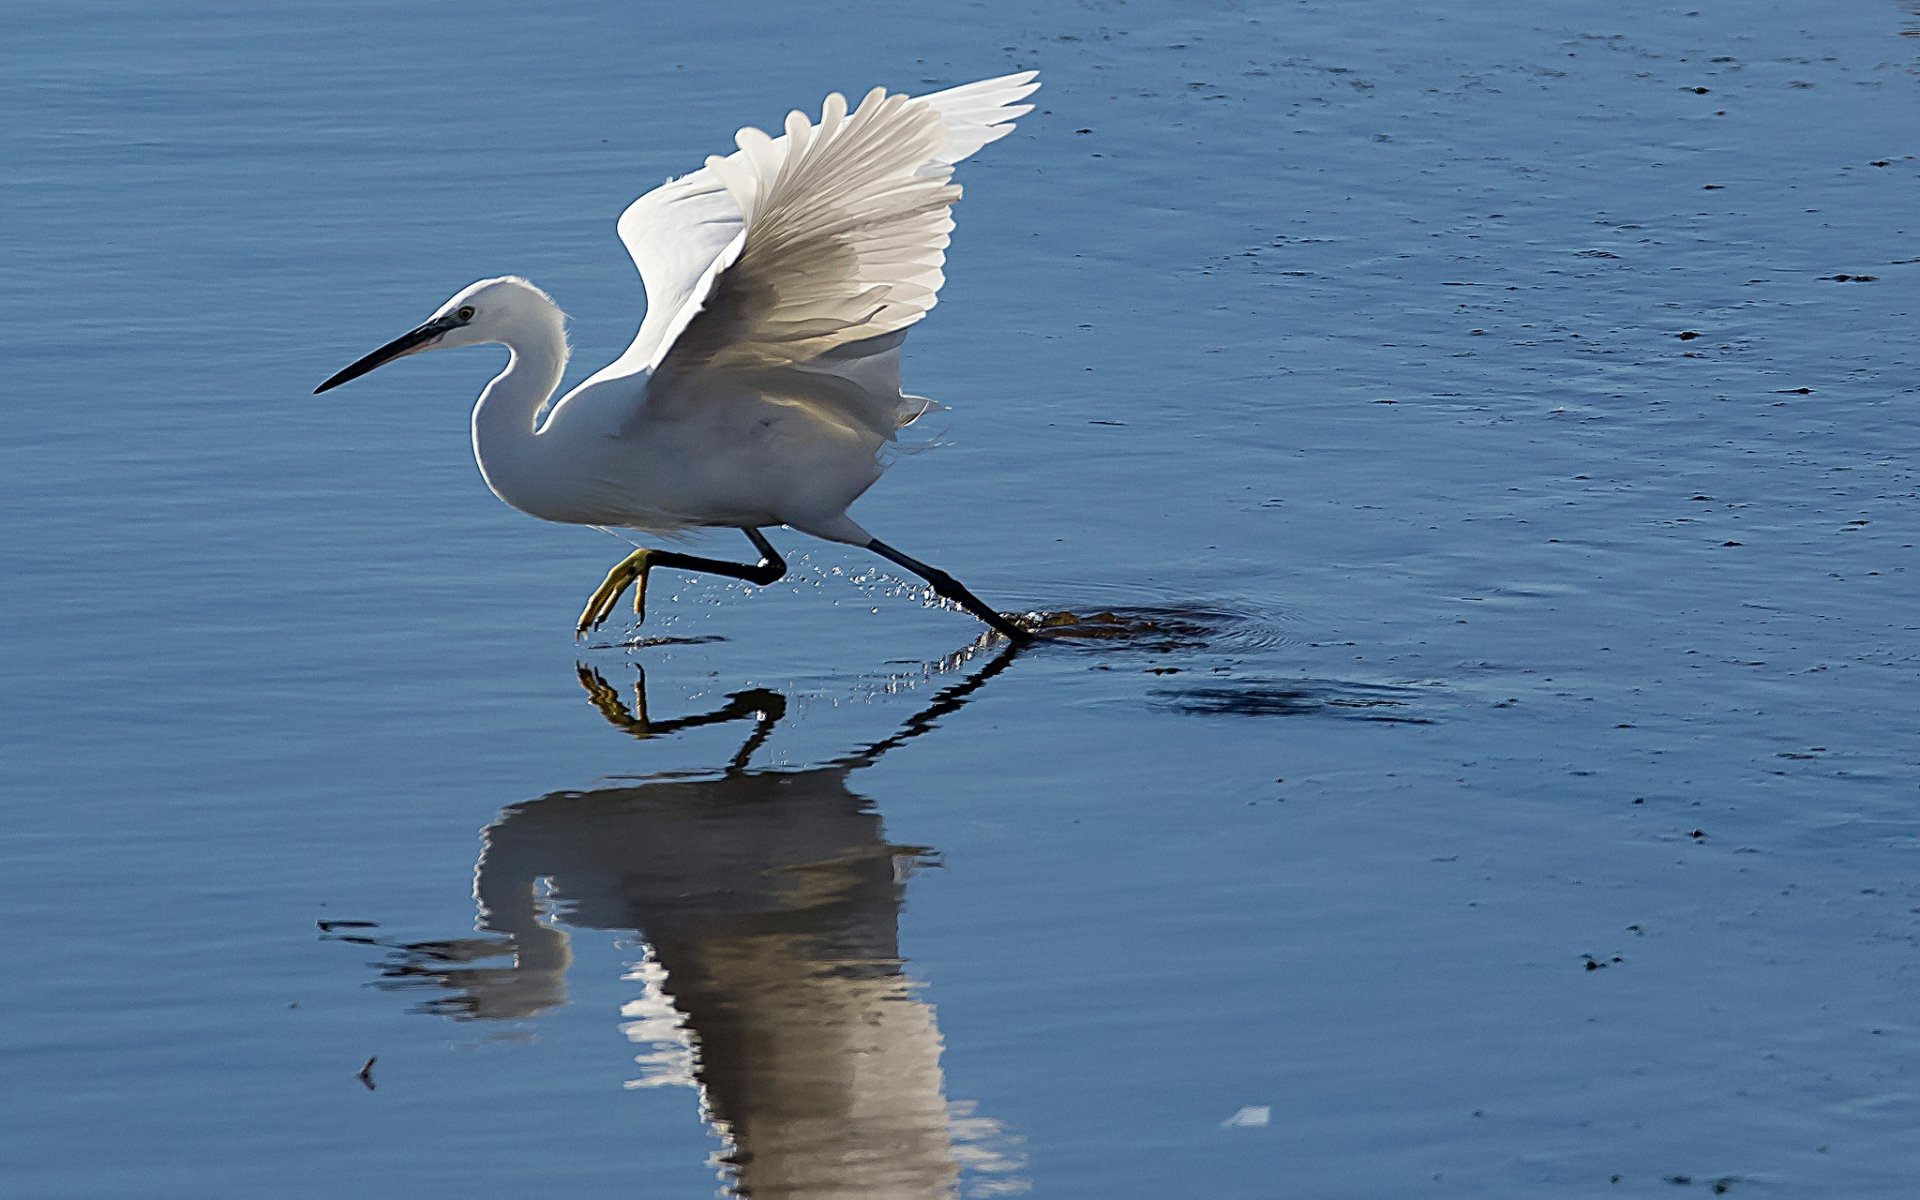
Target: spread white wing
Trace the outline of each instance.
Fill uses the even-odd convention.
[[[743,128],[737,152],[645,194],[625,210],[617,227],[645,282],[649,308],[629,350],[577,390],[641,376],[671,376],[695,370],[772,369],[814,363],[840,374],[863,359],[897,377],[897,334],[924,316],[936,301],[958,187],[949,182],[953,165],[1006,133],[1032,106],[1017,103],[1037,89],[1036,72],[1023,72],[915,98],[873,90],[851,114],[839,94],[828,97],[818,124],[795,111],[780,138]]]

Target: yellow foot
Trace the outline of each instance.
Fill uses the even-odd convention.
[[[650,552],[645,549],[638,549],[613,567],[589,599],[576,625],[576,637],[582,637],[599,627],[611,614],[623,593],[631,586],[635,588],[634,607],[637,620],[643,621]]]

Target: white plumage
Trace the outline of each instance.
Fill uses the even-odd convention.
[[[959,187],[951,181],[954,164],[1010,131],[1038,84],[1030,71],[915,98],[875,88],[851,113],[840,94],[829,95],[817,123],[796,110],[779,138],[742,128],[737,151],[641,196],[620,216],[619,232],[640,271],[647,296],[647,313],[630,348],[547,410],[566,365],[565,318],[545,293],[515,276],[481,281],[454,295],[428,322],[335,375],[322,391],[403,355],[440,347],[501,343],[512,351],[508,366],[483,392],[473,412],[474,453],[490,487],[505,502],[544,519],[673,534],[695,527],[729,525],[745,529],[764,555],[758,568],[642,550],[630,573],[643,588],[649,565],[673,565],[756,578],[781,562],[756,530],[774,524],[875,550],[919,573],[1003,632],[1020,632],[948,577],[879,543],[844,512],[880,475],[879,450],[927,404],[900,391],[899,351],[906,331],[936,304]],[[582,627],[605,618],[591,602]]]

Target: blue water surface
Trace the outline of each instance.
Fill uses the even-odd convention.
[[[1163,1197],[1729,1194],[1907,1196],[1920,1172],[1920,870],[1918,388],[1911,334],[1920,285],[1920,23],[1906,5],[1240,3],[642,5],[100,3],[10,6],[0,26],[0,323],[12,379],[0,449],[1,883],[14,966],[0,981],[0,1192],[19,1197],[694,1195]],[[611,223],[631,197],[833,89],[923,91],[1026,68],[1043,72],[1038,110],[969,163],[942,303],[907,343],[907,388],[944,402],[932,451],[904,457],[854,514],[1008,610],[1119,615],[1014,656],[871,555],[774,531],[796,570],[768,589],[660,574],[646,624],[576,647],[572,617],[623,546],[600,532],[539,524],[495,502],[473,469],[465,419],[493,352],[416,357],[316,399],[313,385],[486,275],[525,273],[573,313],[573,383],[625,348],[643,301]]]

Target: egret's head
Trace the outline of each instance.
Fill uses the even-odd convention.
[[[428,350],[496,343],[512,344],[515,335],[524,336],[537,331],[548,336],[564,336],[564,314],[543,291],[521,277],[507,276],[475,282],[448,300],[424,323],[342,369],[315,389],[316,394],[350,381],[396,359]]]

